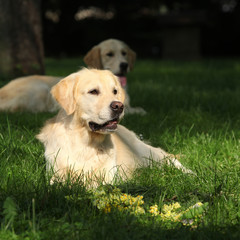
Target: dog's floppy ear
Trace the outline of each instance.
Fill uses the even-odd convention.
[[[102,63],[101,60],[100,48],[97,46],[96,46],[92,48],[86,55],[83,60],[84,60],[84,61],[87,66],[92,68],[103,69]]]
[[[132,49],[128,48],[128,62],[130,70],[132,70],[136,59],[136,54]]]
[[[67,77],[63,79],[52,88],[51,93],[52,95],[65,111],[66,111],[67,115],[68,115],[72,114],[75,110],[76,106],[76,102],[74,98],[74,87],[76,80],[76,74],[72,74]]]

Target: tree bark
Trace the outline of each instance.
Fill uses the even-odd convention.
[[[0,0],[0,75],[6,77],[6,78],[33,74],[44,74],[44,65],[43,61],[44,57],[44,53],[42,37],[40,6],[41,4],[41,0]]]

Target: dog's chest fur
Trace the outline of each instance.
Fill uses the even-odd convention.
[[[90,174],[94,172],[94,174],[101,174],[108,173],[109,176],[106,175],[105,178],[112,179],[116,171],[116,151],[110,135],[106,135],[103,141],[92,141],[92,139],[89,135],[90,133],[84,129],[71,130],[67,129],[63,124],[59,123],[50,123],[44,127],[41,133],[37,137],[45,144],[45,156],[47,160],[48,166],[53,168],[55,172],[62,174],[69,170],[72,170],[77,173],[81,173],[82,172]]]

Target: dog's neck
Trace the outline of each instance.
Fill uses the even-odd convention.
[[[90,144],[95,145],[101,145],[103,142],[111,140],[110,139],[110,134],[102,134],[94,132],[88,131],[90,142],[91,140]]]
[[[104,142],[106,146],[111,145],[111,134],[103,134],[95,132],[89,130],[84,121],[79,121],[79,119],[74,117],[74,115],[67,115],[65,111],[60,111],[58,115],[58,119],[60,120],[60,119],[64,118],[65,129],[66,128],[70,129],[74,132],[71,133],[74,134],[74,133],[79,137],[81,138],[81,142],[84,144],[89,145],[87,146],[91,145],[95,147],[101,146]],[[109,144],[106,144],[106,142],[109,142]]]

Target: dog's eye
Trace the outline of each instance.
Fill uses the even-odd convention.
[[[113,92],[115,96],[118,92],[115,88],[113,91]]]
[[[91,90],[87,93],[94,95],[99,95],[99,90],[95,89]]]
[[[122,51],[122,55],[125,56],[126,56],[127,53],[124,51]]]
[[[107,56],[112,57],[114,56],[113,52],[110,52],[106,54]]]

